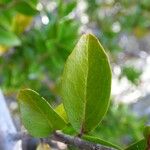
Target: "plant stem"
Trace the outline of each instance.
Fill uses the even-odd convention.
[[[57,132],[54,132],[50,138],[47,138],[43,141],[47,141],[49,144],[50,142],[48,141],[52,140],[58,141],[68,145],[76,146],[75,147],[80,149],[83,150],[115,150],[115,149],[110,147],[106,147],[102,145],[94,143],[84,140],[79,137],[71,136],[63,133],[59,131],[55,131]],[[16,135],[11,135],[13,139],[13,140],[17,140],[22,139],[26,136],[30,136],[27,134],[23,133],[19,133]]]
[[[80,149],[85,150],[114,150],[114,148],[106,147],[99,144],[93,143],[82,139],[78,137],[74,137],[69,135],[67,135],[59,131],[56,131],[53,135],[52,139],[57,140],[55,141],[59,141],[66,144],[72,145]]]

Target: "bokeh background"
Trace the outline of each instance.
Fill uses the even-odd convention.
[[[73,49],[77,41],[83,33],[92,33],[96,35],[105,49],[110,59],[113,77],[112,82],[112,103],[106,116],[99,126],[91,133],[103,139],[125,147],[127,145],[142,138],[142,134],[144,125],[149,123],[150,119],[150,60],[150,0],[61,0],[0,0],[0,88],[3,92],[13,116],[16,125],[19,131],[21,127],[16,99],[17,92],[22,88],[30,88],[39,92],[42,96],[46,98],[51,105],[56,106],[62,102],[59,96],[59,85],[61,75],[65,61]]]

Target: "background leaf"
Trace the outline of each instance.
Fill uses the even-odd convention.
[[[31,15],[36,15],[38,12],[35,7],[32,6],[34,5],[31,5],[28,3],[24,1],[22,1],[18,3],[17,4],[15,7],[15,8],[18,12],[23,14],[26,15],[33,16]]]
[[[20,40],[18,38],[15,34],[10,31],[5,30],[1,28],[0,29],[0,45],[7,46],[17,46],[21,44]]]
[[[34,91],[29,89],[25,89],[20,91],[18,97],[20,109],[22,120],[25,127],[26,127],[30,134],[36,137],[43,137],[47,136],[52,132],[55,130],[61,129],[65,126],[65,122],[63,120],[51,107],[46,100],[41,97],[40,96],[39,94]]]
[[[88,132],[98,125],[98,124],[102,119],[107,110],[109,104],[109,100],[111,85],[111,73],[109,64],[108,59],[104,50],[96,38],[92,34],[88,34],[82,36],[75,48],[69,57],[66,63],[62,79],[62,83],[61,92],[65,109],[68,116],[70,122],[77,132]]]

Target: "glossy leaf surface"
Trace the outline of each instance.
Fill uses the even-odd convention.
[[[77,132],[87,133],[97,126],[102,119],[106,112],[108,108],[111,88],[111,73],[109,64],[107,56],[103,48],[100,44],[96,37],[90,34],[87,34],[82,36],[70,56],[69,56],[65,66],[62,78],[62,82],[61,93],[65,109],[69,120],[72,125]]]
[[[35,136],[36,137],[45,137],[55,130],[61,129],[65,126],[65,122],[64,121],[52,108],[45,99],[40,96],[39,94],[32,90],[28,89],[24,89],[19,92],[18,98],[20,109],[22,120],[24,125],[31,135]]]

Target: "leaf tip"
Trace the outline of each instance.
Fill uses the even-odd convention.
[[[17,95],[17,100],[20,100],[22,96],[23,95],[27,93],[28,92],[34,92],[35,93],[35,91],[32,91],[34,90],[27,88],[23,88],[25,89],[20,89]]]

